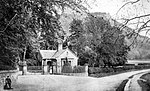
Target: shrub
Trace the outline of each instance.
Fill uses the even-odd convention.
[[[89,67],[89,75],[93,77],[101,77],[105,76],[112,75],[120,73],[129,71],[138,70],[146,69],[150,68],[150,65],[136,65],[138,66],[132,65],[126,65],[124,66],[112,68],[108,68],[94,67]]]
[[[73,72],[72,65],[71,67],[70,63],[67,63],[63,65],[62,70],[63,73],[72,73]]]
[[[15,67],[10,66],[6,65],[0,65],[0,70],[15,70]]]
[[[88,72],[89,70],[89,74],[101,73],[102,72],[102,68],[96,67],[89,67]]]
[[[114,72],[114,69],[112,68],[107,68],[95,67],[89,67],[89,74],[104,73]]]
[[[85,67],[83,66],[75,66],[73,70],[73,73],[84,73],[85,71]]]
[[[112,68],[102,68],[102,73],[107,73],[114,72],[114,69]]]
[[[94,67],[89,67],[89,74],[94,74],[101,73],[105,73],[118,72],[123,72],[133,70],[139,70],[146,69],[150,68],[150,65],[136,65],[138,66],[131,65],[127,65],[125,66],[112,68],[108,68]]]

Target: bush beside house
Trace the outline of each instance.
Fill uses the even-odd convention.
[[[85,73],[85,66],[76,66],[72,67],[69,63],[67,63],[63,66],[62,71],[62,73]]]
[[[73,73],[85,73],[85,66],[75,66],[73,69]]]
[[[68,63],[64,65],[62,69],[62,75],[73,76],[88,76],[88,74],[85,69],[85,66],[75,66],[73,67]]]
[[[70,63],[67,63],[63,65],[62,69],[62,73],[72,73],[73,72],[72,65],[71,67]]]

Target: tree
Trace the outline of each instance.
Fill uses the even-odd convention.
[[[106,20],[105,20],[101,17],[95,17],[97,18],[89,17],[89,20],[87,20],[86,25],[87,28],[86,29],[87,33],[91,34],[92,38],[93,37],[91,41],[90,39],[89,45],[90,43],[90,48],[96,52],[98,58],[97,59],[98,62],[104,64],[104,66],[109,65],[107,66],[123,65],[126,61],[128,51],[128,47],[125,43],[125,37],[122,32],[118,27],[114,26],[112,26],[110,22]],[[101,65],[100,63],[99,65]]]
[[[24,61],[25,61],[26,57],[27,49],[28,47],[32,47],[35,51],[38,51],[40,48],[45,49],[55,48],[55,45],[54,47],[50,47],[52,43],[55,43],[55,39],[57,39],[59,37],[63,38],[63,32],[59,22],[60,12],[58,11],[61,11],[62,13],[66,6],[67,7],[71,8],[77,11],[78,11],[83,7],[78,0],[52,0],[54,1],[48,0],[1,0],[0,3],[0,13],[1,11],[0,24],[1,28],[0,29],[1,43],[1,47],[5,48],[2,50],[5,51],[7,50],[13,54],[17,55],[13,57],[20,57],[18,58]],[[9,61],[9,56],[8,59]]]
[[[69,31],[71,34],[68,39],[69,43],[70,43],[69,46],[71,49],[72,50],[75,52],[79,53],[80,51],[81,48],[82,50],[82,45],[84,42],[83,43],[84,40],[83,37],[83,35],[82,35],[84,31],[83,29],[83,25],[81,20],[79,20],[73,19],[73,20],[70,25],[70,30]],[[80,41],[82,40],[83,40],[83,41]]]
[[[149,30],[150,18],[150,14],[148,5],[150,4],[149,1],[149,0],[128,0],[124,2],[124,3],[117,12],[116,14],[118,19],[121,19],[122,25],[123,26],[119,26],[123,29],[122,30],[126,28],[127,26],[132,28],[133,29],[129,31],[125,31],[128,32],[125,36],[131,35],[130,39],[131,38],[133,38],[133,40],[131,44],[131,45],[135,44],[139,44],[135,42],[139,41],[138,40],[138,37],[142,34],[140,33],[144,33],[141,35],[148,36]],[[145,38],[144,38],[143,41],[147,39]],[[122,13],[123,12],[125,13]]]
[[[89,63],[91,67],[92,66],[112,66],[123,65],[126,61],[128,51],[128,47],[125,43],[125,37],[122,32],[118,27],[114,26],[112,26],[110,22],[106,20],[103,19],[103,17],[98,17],[88,16],[82,24],[81,20],[73,20],[71,24],[70,31],[71,31],[70,42],[75,41],[74,44],[71,45],[73,46],[77,46],[72,49],[81,50],[76,52],[81,55],[78,55],[80,64]],[[74,40],[78,40],[76,41]]]
[[[77,53],[77,55],[79,58],[78,62],[80,65],[84,65],[84,64],[89,62],[93,56],[90,56],[93,54],[92,51],[86,49],[89,49],[85,47],[86,45],[86,41],[84,35],[84,29],[83,25],[84,27],[82,20],[77,19],[73,19],[73,20],[70,24],[70,28],[69,32],[71,33],[67,40],[68,44],[69,43],[68,47],[73,51],[76,53]],[[90,64],[92,64],[91,62]]]

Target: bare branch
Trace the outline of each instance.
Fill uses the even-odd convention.
[[[145,28],[145,24],[146,26],[148,22],[149,23],[150,21],[149,19],[147,22],[144,22],[146,23],[142,25],[137,31],[137,33],[133,40],[133,42],[129,45],[131,46],[135,41],[139,35],[139,31],[140,33],[142,29]]]
[[[150,16],[150,14],[145,14],[147,15],[143,15],[135,17],[128,19],[125,20],[129,21],[139,18]]]
[[[6,30],[10,24],[17,15],[16,13],[6,26],[4,30],[2,31],[0,31],[1,32],[7,31]]]
[[[121,7],[117,12],[116,15],[120,12],[119,11],[127,5],[129,4],[133,4],[139,2],[141,0],[137,0],[135,1],[131,1],[126,3],[122,6]]]
[[[144,37],[143,42],[142,40],[142,44],[143,44],[145,40],[147,37]],[[147,35],[150,30],[147,30],[145,36]]]

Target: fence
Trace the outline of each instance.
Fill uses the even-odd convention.
[[[88,76],[88,74],[87,69],[89,68],[85,68],[88,66],[77,66],[73,67],[69,66],[63,66],[62,71],[61,75],[62,73],[62,75],[73,76]]]
[[[62,75],[73,76],[86,77],[88,76],[88,73],[62,73]]]
[[[27,68],[28,72],[35,73],[42,73],[42,66],[27,66]]]
[[[58,74],[72,76],[88,76],[88,66],[86,65],[84,66],[74,66],[76,67],[68,66],[63,66],[62,68],[62,72],[60,73],[55,73]],[[27,66],[27,69],[25,66],[26,70],[26,71],[30,72],[27,74],[32,74],[30,73],[35,74],[38,73],[36,74],[42,73],[43,75],[43,70],[42,66]],[[48,72],[46,69],[46,74]],[[24,73],[26,74],[25,71]]]

